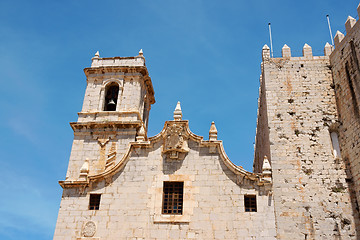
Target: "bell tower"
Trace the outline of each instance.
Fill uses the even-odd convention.
[[[60,180],[60,184],[65,188],[83,181],[87,181],[87,176],[102,174],[110,169],[119,162],[125,153],[129,143],[136,141],[136,138],[146,139],[149,114],[152,104],[155,103],[153,86],[146,67],[142,50],[140,50],[139,55],[134,57],[123,57],[101,58],[98,51],[92,59],[92,63],[90,68],[85,68],[84,71],[87,78],[87,85],[82,110],[78,114],[78,121],[69,123],[74,131],[74,139],[65,182]]]

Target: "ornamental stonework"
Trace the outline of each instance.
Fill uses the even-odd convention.
[[[186,123],[174,122],[168,124],[164,134],[164,136],[163,153],[166,154],[171,159],[177,160],[178,159],[183,155],[189,151],[188,144],[188,135],[186,132]]]
[[[93,237],[95,235],[96,231],[96,225],[93,221],[90,221],[86,222],[83,228],[82,233],[83,237]]]

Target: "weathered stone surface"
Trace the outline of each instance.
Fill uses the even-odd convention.
[[[360,62],[360,24],[350,16],[345,23],[347,35],[337,32],[335,39],[336,50],[328,42],[324,49],[324,56],[313,56],[311,47],[305,43],[302,57],[292,57],[290,49],[286,44],[282,50],[282,58],[271,58],[269,46],[263,45],[262,56],[254,163],[253,174],[232,163],[224,151],[222,142],[217,139],[217,130],[213,121],[209,133],[209,141],[189,131],[188,122],[183,120],[180,103],[175,107],[174,120],[165,122],[164,128],[157,136],[147,138],[147,123],[151,104],[155,103],[153,87],[145,65],[145,60],[142,49],[136,57],[101,58],[98,51],[92,59],[91,68],[86,68],[87,84],[83,107],[77,122],[70,124],[74,131],[74,139],[66,179],[59,184],[64,188],[54,236],[55,240],[76,239],[245,239],[271,240],[277,239],[360,239],[359,205],[360,195]],[[183,214],[163,214],[163,202],[164,182],[183,182]],[[107,88],[113,84],[118,85],[115,111],[104,111],[104,105],[109,103]],[[99,210],[89,210],[90,194],[101,194]],[[254,199],[248,195],[256,196],[256,212],[245,212],[245,198]]]
[[[277,232],[277,239],[335,239],[339,237],[343,239],[357,239],[355,227],[357,220],[351,200],[351,191],[346,180],[348,177],[345,162],[332,154],[332,145],[330,135],[333,126],[337,124],[338,118],[334,91],[332,87],[332,75],[329,56],[312,56],[311,47],[305,44],[303,51],[303,57],[294,57],[272,58],[262,62],[262,75],[260,79],[260,93],[254,167],[254,172],[261,172],[264,156],[268,156],[272,169],[273,190]],[[346,224],[342,224],[345,218]]]

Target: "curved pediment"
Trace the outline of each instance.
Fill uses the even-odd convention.
[[[121,160],[100,174],[87,175],[87,181],[80,181],[84,184],[88,184],[93,181],[98,181],[104,179],[111,179],[112,176],[124,168],[129,159],[134,148],[153,148],[155,144],[161,142],[161,154],[171,161],[182,161],[190,150],[189,145],[189,141],[194,141],[201,147],[209,149],[209,153],[213,154],[218,153],[225,166],[236,175],[239,183],[240,183],[245,179],[252,181],[257,185],[271,184],[270,178],[264,179],[262,174],[251,173],[247,171],[240,166],[235,165],[228,157],[223,146],[223,142],[212,137],[211,140],[203,140],[202,136],[197,135],[190,131],[189,126],[189,121],[185,120],[174,120],[170,121],[166,121],[164,127],[160,133],[150,138],[146,141],[142,139],[135,142],[130,143],[126,152],[122,157]],[[65,181],[61,181],[60,184],[64,187],[65,185],[72,186],[78,186],[80,182],[76,181],[69,182]],[[216,130],[215,125],[212,127]]]

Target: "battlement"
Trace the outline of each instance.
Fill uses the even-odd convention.
[[[354,32],[357,30],[353,30],[358,27],[358,25],[356,19],[349,15],[345,23],[346,36],[347,36],[353,35],[353,31]],[[344,41],[345,35],[339,31],[337,31],[335,35],[334,40],[335,48],[340,48],[341,45],[342,47]],[[360,16],[360,3],[357,8],[358,15]],[[357,27],[354,26],[357,25]]]
[[[301,57],[292,57],[291,55],[291,51],[290,47],[285,44],[282,49],[282,57],[280,58],[283,58],[291,60],[301,60],[320,59],[325,59],[329,57],[333,50],[333,47],[328,43],[325,44],[324,49],[324,56],[313,56],[312,49],[306,42],[302,50],[303,56]],[[270,48],[265,44],[263,48],[262,49],[262,60],[265,61],[270,59]]]
[[[138,56],[132,57],[118,57],[104,58],[100,58],[99,51],[96,52],[94,58],[93,56],[92,61],[91,68],[103,67],[114,66],[126,67],[129,66],[133,67],[134,66],[145,66],[145,56],[144,58],[143,53],[142,49],[141,49]]]

